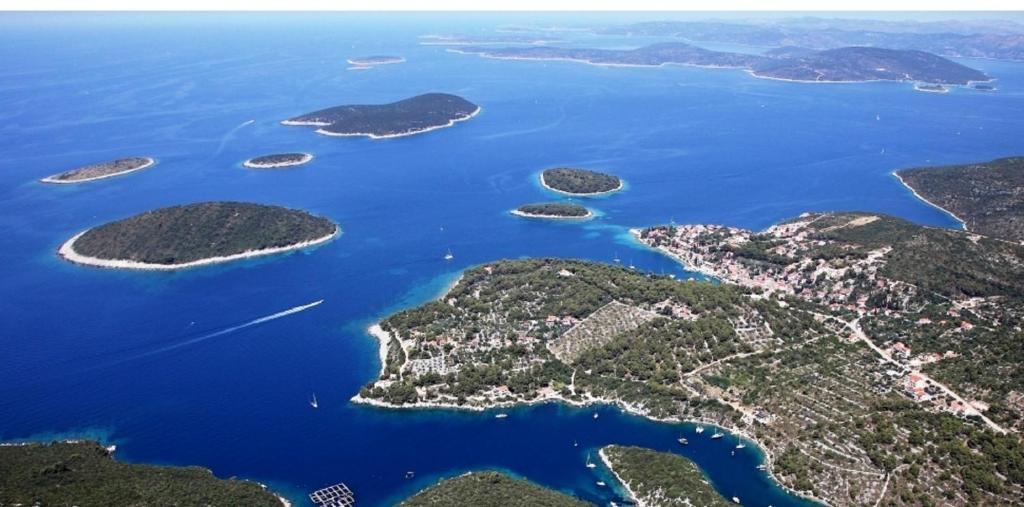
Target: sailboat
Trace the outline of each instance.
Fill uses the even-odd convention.
[[[617,251],[614,255],[613,260],[616,263],[620,263],[621,261],[621,260],[617,255]]]
[[[596,464],[591,461],[590,455],[587,456],[586,467],[591,469],[596,467]]]
[[[315,409],[319,408],[318,407],[318,402],[314,392],[311,401],[309,402],[311,407]]]
[[[704,430],[703,426],[698,426],[695,431],[696,431],[697,434],[700,434],[704,432]]]
[[[740,443],[735,446],[736,449],[742,449],[746,447],[746,445],[742,443]]]
[[[448,249],[444,257],[444,260],[449,261],[453,259],[454,257],[453,253],[452,253],[451,249]]]
[[[717,431],[715,431],[715,433],[710,437],[713,439],[719,439],[723,437],[724,435],[724,434]]]
[[[677,439],[678,443],[682,445],[686,445],[688,444],[688,440],[684,437],[681,437]]]

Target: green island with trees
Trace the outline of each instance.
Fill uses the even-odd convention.
[[[592,195],[603,194],[620,190],[622,186],[621,180],[616,176],[586,169],[561,167],[549,169],[542,172],[540,177],[542,185],[554,191],[574,195]]]
[[[479,106],[459,96],[443,93],[428,93],[387,104],[355,105],[342,105],[307,113],[281,122],[286,125],[319,127],[318,133],[333,136],[366,136],[374,139],[404,136],[450,126],[457,122],[469,119],[479,112]]]
[[[408,498],[400,503],[400,507],[459,507],[463,506],[486,507],[584,507],[593,505],[568,495],[537,485],[525,480],[510,477],[502,473],[492,471],[470,472],[457,477],[442,480],[430,487]]]
[[[521,206],[513,212],[519,216],[538,218],[549,218],[576,219],[589,218],[592,214],[586,207],[572,203],[567,203],[554,202],[548,203],[528,204]]]
[[[282,500],[258,483],[236,479],[218,479],[208,469],[197,467],[179,467],[121,463],[113,459],[110,451],[95,442],[87,441],[10,444],[0,445],[0,505],[22,505],[104,507],[114,505],[161,506],[184,505],[235,505],[277,507],[285,505]]]
[[[636,502],[642,505],[656,505],[666,507],[680,506],[725,507],[731,504],[711,486],[697,465],[685,457],[674,453],[663,452],[637,447],[610,445],[601,449],[601,457],[616,476],[627,488]]]
[[[205,202],[157,209],[90,229],[66,242],[60,253],[70,261],[88,264],[95,260],[98,264],[104,261],[140,263],[144,265],[178,266],[215,259],[239,257],[294,248],[328,240],[336,234],[339,227],[328,219],[297,210],[275,206],[238,202]],[[112,263],[111,267],[123,267]]]

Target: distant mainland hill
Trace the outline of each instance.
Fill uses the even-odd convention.
[[[126,174],[150,167],[155,164],[155,160],[148,157],[128,157],[84,166],[44,178],[40,181],[47,183],[65,184],[87,182]]]
[[[727,43],[761,47],[799,46],[819,50],[856,46],[865,46],[919,50],[949,57],[969,57],[1014,60],[1024,60],[1024,26],[1007,20],[972,20],[931,22],[803,17],[753,22],[679,21],[653,21],[596,28],[595,32],[604,35],[619,35],[649,37],[671,37],[681,41]]]
[[[275,206],[237,202],[206,202],[157,209],[90,229],[71,238],[60,247],[58,254],[74,263],[113,268],[165,270],[184,268],[277,253],[311,246],[328,241],[340,232],[338,226],[329,220],[301,211]]]
[[[978,163],[933,167],[924,167],[901,170],[893,173],[917,195],[925,201],[946,211],[962,222],[966,230],[1011,241],[1024,242],[1024,157],[1011,157]]]
[[[578,196],[599,195],[617,191],[622,188],[622,181],[616,176],[600,172],[579,168],[562,167],[549,169],[542,172],[540,176],[541,185],[557,192]]]
[[[376,139],[406,136],[452,126],[457,122],[470,119],[480,111],[479,106],[459,96],[443,93],[428,93],[391,103],[376,105],[345,105],[332,107],[305,114],[283,121],[284,125],[320,127],[316,132],[332,136],[364,136]]]
[[[973,81],[989,81],[989,77],[982,72],[930,53],[914,50],[897,50],[872,47],[846,47],[819,51],[794,48],[761,55],[715,51],[680,42],[656,43],[633,49],[564,48],[542,46],[493,48],[477,46],[463,46],[452,50],[459,53],[474,54],[490,58],[528,60],[567,60],[599,65],[622,66],[658,66],[673,64],[707,67],[744,69],[755,77],[796,81],[819,82],[853,82],[883,80],[900,81],[919,81],[928,83],[966,85]]]

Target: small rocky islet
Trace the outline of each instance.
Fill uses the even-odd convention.
[[[64,184],[87,182],[126,174],[147,168],[155,164],[155,159],[148,157],[127,157],[84,166],[43,178],[41,181],[45,183]]]

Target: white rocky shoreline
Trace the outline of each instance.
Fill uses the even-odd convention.
[[[246,160],[243,164],[244,167],[255,169],[265,169],[298,166],[305,164],[313,160],[314,156],[308,153],[302,153],[302,157],[298,159],[271,163],[263,163],[255,162],[257,159],[265,157],[257,157]]]
[[[77,234],[62,244],[57,251],[58,255],[72,263],[104,268],[167,271],[197,267],[274,254],[295,250],[303,249],[325,243],[340,235],[342,229],[336,225],[334,231],[322,237],[286,246],[252,250],[230,255],[207,258],[188,262],[172,264],[164,264],[150,263],[120,259],[106,259],[82,255],[74,250],[74,242],[91,229],[89,229]]]
[[[902,178],[897,171],[892,171],[891,174],[918,199],[931,206],[945,213],[958,222],[959,222],[962,230],[967,231],[966,222],[952,212],[927,199],[921,195]]]
[[[510,214],[520,217],[534,219],[560,220],[563,221],[575,221],[591,219],[596,215],[587,208],[587,214],[579,216],[547,215],[524,212],[516,209],[510,211]]]
[[[138,171],[155,165],[156,159],[149,157],[139,157],[144,159],[146,162],[138,166],[121,171],[90,177],[78,179],[63,180],[57,178],[67,172],[61,173],[43,178],[40,181],[44,183],[57,184],[73,184],[99,180],[123,175]]]
[[[451,119],[445,124],[418,129],[411,130],[399,133],[382,135],[368,132],[346,132],[340,133],[327,131],[321,128],[314,131],[316,133],[332,137],[367,137],[374,140],[396,138],[409,136],[454,126],[456,123],[468,120],[479,114],[483,110],[479,106],[472,112],[467,115]],[[283,120],[280,124],[288,126],[314,126],[323,127],[333,125],[329,122],[293,120]]]

